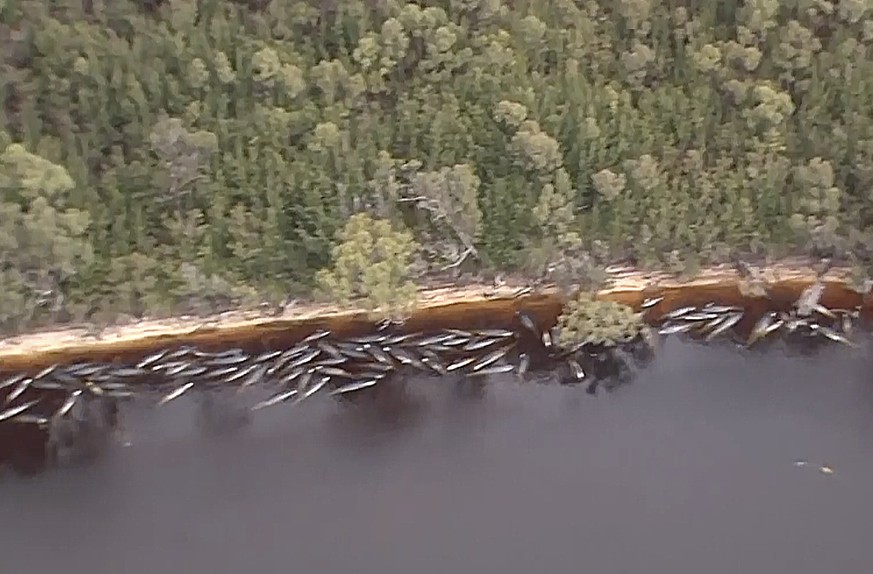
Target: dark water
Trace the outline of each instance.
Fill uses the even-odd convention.
[[[518,383],[509,378],[492,382],[481,395],[437,380],[410,381],[408,403],[394,403],[369,416],[320,398],[299,407],[260,412],[253,425],[235,436],[207,437],[196,430],[193,404],[182,399],[159,412],[127,413],[134,445],[113,451],[95,466],[57,471],[29,479],[6,477],[0,483],[0,562],[3,572],[141,573],[172,572],[332,572],[425,574],[571,572],[671,574],[869,572],[873,564],[873,355],[869,350],[829,350],[814,358],[751,355],[670,341],[634,384],[592,399],[583,389]],[[832,476],[819,471],[821,463],[834,468]],[[810,461],[805,468],[794,467],[798,458]]]

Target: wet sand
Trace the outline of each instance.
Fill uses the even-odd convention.
[[[253,312],[230,312],[208,318],[180,318],[142,322],[107,329],[97,338],[85,328],[70,328],[40,332],[0,340],[0,371],[36,370],[58,363],[68,363],[76,360],[104,362],[137,360],[158,348],[175,345],[194,345],[206,350],[225,349],[231,346],[261,350],[287,347],[318,329],[326,329],[343,336],[368,332],[373,326],[372,315],[354,305],[344,310],[331,305],[299,304],[276,316]],[[637,307],[646,296],[665,295],[669,301],[687,303],[717,299],[724,302],[788,307],[805,287],[813,283],[817,276],[810,261],[787,260],[755,271],[754,286],[766,288],[766,296],[750,295],[744,291],[751,283],[728,266],[709,268],[690,278],[681,278],[662,273],[645,272],[626,267],[608,267],[606,286],[595,296]],[[472,322],[508,323],[518,307],[539,315],[545,325],[554,323],[568,295],[554,286],[540,284],[532,294],[516,297],[520,290],[531,287],[523,281],[516,280],[499,287],[484,285],[452,286],[421,290],[417,307],[402,329],[411,331],[441,327],[466,327]],[[824,305],[848,308],[863,306],[869,313],[873,297],[856,292],[849,284],[850,269],[834,267],[823,278],[827,286],[822,301]]]
[[[835,348],[805,359],[669,341],[633,385],[593,398],[579,388],[517,383],[513,378],[493,379],[481,393],[461,390],[446,379],[408,381],[403,403],[394,402],[369,415],[320,397],[295,408],[264,410],[239,435],[205,436],[197,427],[193,400],[186,397],[158,412],[147,410],[124,413],[134,445],[112,451],[95,465],[52,472],[27,479],[7,475],[0,479],[0,561],[9,572],[137,573],[174,572],[326,572],[443,574],[447,572],[552,573],[566,572],[695,574],[865,572],[873,566],[873,499],[868,494],[873,478],[873,383],[870,378],[870,344],[859,350]],[[835,469],[830,476],[817,469],[822,463]],[[810,462],[805,468],[793,465],[799,458]]]

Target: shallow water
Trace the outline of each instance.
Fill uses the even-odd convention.
[[[6,475],[0,482],[0,562],[8,572],[140,573],[171,572],[327,572],[444,574],[448,572],[572,572],[672,574],[865,572],[873,566],[873,496],[873,386],[870,350],[830,349],[812,358],[751,354],[725,348],[708,348],[670,340],[632,385],[592,399],[582,388],[521,384],[510,378],[492,380],[481,393],[437,379],[409,381],[406,396],[369,415],[323,398],[259,413],[253,424],[236,435],[206,436],[195,427],[195,405],[187,396],[159,411],[125,412],[133,446],[116,448],[95,465],[52,472],[26,479]],[[824,463],[835,469],[830,476],[817,469]],[[810,462],[805,468],[793,465],[799,458]]]
[[[282,318],[244,324],[206,321],[195,329],[196,322],[178,331],[147,324],[133,325],[126,336],[92,339],[69,331],[35,334],[34,338],[7,345],[0,339],[0,361],[4,371],[37,371],[55,364],[68,364],[78,361],[134,363],[163,347],[193,345],[204,351],[222,351],[237,346],[253,354],[274,349],[286,349],[318,330],[326,329],[339,338],[372,333],[374,325],[367,312],[345,313]],[[649,297],[663,297],[662,302],[647,312],[647,320],[655,320],[672,309],[687,305],[701,305],[716,301],[722,304],[743,306],[749,316],[758,316],[766,310],[789,310],[804,290],[814,282],[815,276],[795,270],[783,279],[767,285],[767,296],[745,295],[737,278],[662,287],[655,281],[641,291],[638,285],[628,290],[617,288],[599,292],[597,297],[638,308]],[[551,287],[519,297],[508,294],[491,298],[489,289],[469,291],[460,301],[439,303],[432,300],[406,320],[400,330],[409,333],[452,327],[461,329],[495,327],[505,327],[515,321],[514,313],[523,308],[541,327],[548,328],[555,324],[565,305],[567,294]],[[820,302],[830,309],[860,309],[863,317],[873,320],[873,292],[863,296],[842,280],[826,280]]]

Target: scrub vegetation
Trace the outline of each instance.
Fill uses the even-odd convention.
[[[873,6],[868,0],[726,0],[712,3],[674,0],[239,0],[0,0],[0,327],[7,332],[60,323],[214,311],[324,293],[342,302],[361,295],[375,305],[403,309],[419,286],[447,274],[511,273],[550,280],[583,280],[614,261],[680,272],[739,258],[773,259],[800,254],[845,259],[866,270],[873,248]]]
[[[590,345],[610,347],[629,342],[642,335],[646,327],[641,315],[635,313],[630,307],[615,302],[595,300],[590,294],[582,292],[569,302],[560,316],[558,324],[559,339],[556,343],[565,348],[581,345]]]

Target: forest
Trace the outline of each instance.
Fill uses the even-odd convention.
[[[726,0],[715,2],[660,0],[0,0],[0,331],[11,333],[65,323],[109,324],[124,319],[275,305],[292,298],[365,299],[375,306],[406,306],[420,287],[438,279],[504,274],[554,281],[594,281],[611,262],[686,273],[720,262],[805,255],[840,259],[865,272],[873,258],[873,6],[871,0]]]

